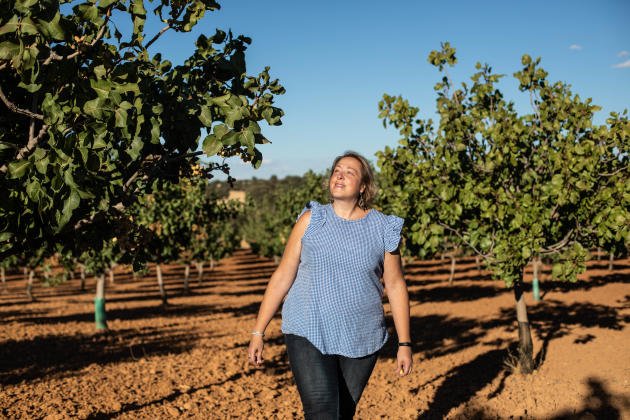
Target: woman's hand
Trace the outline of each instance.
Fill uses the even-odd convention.
[[[262,365],[263,361],[263,350],[264,346],[263,337],[258,335],[253,335],[251,339],[248,351],[248,358],[250,363],[258,367]]]
[[[413,363],[412,356],[412,352],[410,346],[399,346],[397,356],[397,368],[398,376],[401,377],[407,376],[411,372]]]

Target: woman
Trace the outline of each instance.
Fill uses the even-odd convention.
[[[403,278],[398,248],[403,220],[394,216],[387,216],[369,207],[376,190],[372,171],[366,159],[354,152],[347,152],[334,160],[328,185],[332,203],[327,205],[311,202],[301,213],[289,237],[281,262],[268,283],[253,331],[248,353],[250,362],[258,366],[262,364],[264,331],[286,295],[282,311],[282,326],[291,368],[295,378],[306,418],[352,418],[357,404],[376,362],[378,352],[388,339],[382,304],[383,287],[381,277],[386,288],[399,341],[396,373],[401,377],[409,374],[412,366],[410,341],[408,292]]]

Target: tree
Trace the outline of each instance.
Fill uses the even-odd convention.
[[[248,199],[241,224],[243,230],[242,237],[250,243],[255,253],[268,257],[274,257],[277,261],[283,252],[286,242],[300,212],[309,201],[314,200],[322,202],[326,202],[328,198],[328,187],[324,185],[327,178],[323,175],[309,171],[303,175],[303,179],[300,185],[288,188],[282,187],[273,190],[258,200]]]
[[[5,109],[0,115],[0,257],[38,252],[80,255],[87,252],[95,255],[116,237],[142,239],[138,229],[128,223],[129,232],[119,232],[116,227],[126,218],[125,211],[140,196],[161,186],[162,182],[190,176],[192,163],[201,155],[226,157],[235,155],[257,167],[263,159],[257,145],[267,143],[258,123],[263,120],[272,125],[280,124],[281,110],[273,106],[274,96],[285,92],[277,80],[271,80],[268,67],[255,77],[246,75],[245,52],[251,39],[218,30],[211,36],[199,35],[193,55],[176,67],[153,51],[160,37],[168,31],[189,32],[207,12],[219,9],[219,4],[212,0],[156,1],[153,13],[166,24],[158,33],[147,36],[144,29],[148,14],[143,0],[91,0],[74,2],[71,8],[56,1],[18,0],[0,9],[0,101]],[[130,260],[138,267],[143,263],[137,243],[124,247]],[[134,27],[125,37],[114,23],[129,19]],[[88,237],[95,248],[76,250],[77,238]],[[221,169],[229,174],[227,165],[214,164],[204,173],[210,178],[213,170]],[[197,151],[203,134],[202,151]]]
[[[455,49],[445,42],[441,50],[431,52],[428,61],[444,73],[442,80],[435,85],[439,123],[417,118],[418,110],[401,97],[384,96],[378,107],[384,125],[393,125],[403,137],[396,149],[387,148],[378,154],[382,175],[388,185],[384,202],[406,218],[406,248],[419,257],[433,255],[445,241],[471,250],[482,257],[495,276],[514,290],[519,331],[519,363],[522,371],[528,373],[533,370],[531,335],[523,293],[523,269],[530,260],[545,256],[553,261],[552,275],[557,280],[575,281],[578,274],[584,271],[589,248],[597,245],[610,248],[615,244],[614,252],[627,248],[630,222],[630,181],[628,174],[630,127],[626,110],[622,114],[612,113],[604,125],[594,125],[593,117],[598,107],[574,94],[566,83],[549,81],[538,60],[524,54],[522,61],[523,68],[514,74],[519,83],[519,89],[530,96],[532,113],[519,116],[513,103],[507,101],[496,85],[502,76],[492,73],[491,66],[478,63],[470,84],[463,83],[457,89],[446,68],[456,63]]]
[[[171,183],[165,183],[159,191],[141,197],[131,211],[135,222],[149,231],[145,245],[142,250],[144,260],[155,263],[157,280],[163,306],[168,304],[168,297],[163,281],[162,264],[176,262],[180,259],[180,255],[191,243],[192,227],[194,218],[194,210],[190,211],[186,198],[186,189],[191,187],[187,180],[181,180],[179,184]]]
[[[193,177],[189,180],[185,180],[174,186],[175,192],[167,195],[161,194],[153,198],[166,202],[155,204],[161,207],[164,203],[181,215],[177,220],[177,261],[185,265],[184,290],[185,294],[189,293],[189,279],[190,265],[194,262],[197,266],[200,283],[203,273],[203,262],[210,260],[211,269],[215,259],[220,259],[232,253],[240,245],[240,238],[237,234],[236,219],[243,209],[241,203],[223,200],[219,200],[210,187],[205,177],[201,176],[203,169],[198,165],[193,170]],[[156,212],[150,220],[163,226],[174,222]],[[146,209],[140,208],[140,214],[145,213]]]
[[[1,260],[0,261],[0,272],[1,288],[0,292],[4,293],[8,291],[8,286],[6,282],[6,271],[17,268],[19,261],[18,257],[14,255],[13,256],[7,257]]]
[[[0,115],[0,256],[69,246],[80,232],[91,224],[113,226],[127,207],[141,195],[159,187],[161,182],[189,176],[191,165],[201,155],[226,157],[235,155],[257,167],[263,160],[258,145],[268,142],[261,132],[259,122],[264,120],[273,125],[280,124],[281,110],[273,106],[274,96],[285,91],[276,80],[270,80],[268,67],[255,77],[246,76],[245,51],[251,39],[218,30],[211,36],[199,35],[194,53],[182,64],[174,66],[153,50],[166,31],[189,32],[207,12],[219,9],[219,4],[211,0],[157,1],[153,11],[166,25],[158,33],[148,36],[144,30],[147,14],[144,0],[91,0],[72,3],[72,9],[55,1],[19,0],[0,10],[0,107],[6,108]],[[114,23],[130,19],[134,29],[124,37]],[[105,228],[95,233],[104,241],[112,240],[111,229]],[[210,178],[212,170],[221,169],[229,173],[227,165],[213,164],[206,173]],[[197,151],[201,135],[205,135],[201,151]]]
[[[224,258],[229,255],[240,246],[241,238],[241,229],[239,229],[239,223],[244,207],[242,203],[232,200],[217,200],[216,196],[211,195],[212,205],[205,206],[205,211],[210,213],[205,216],[205,221],[194,235],[191,249],[195,250],[194,259],[197,263],[198,273],[198,282],[200,285],[203,274],[203,262],[209,260],[211,271],[214,267],[214,261]]]

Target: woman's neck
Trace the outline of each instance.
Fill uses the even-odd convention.
[[[366,213],[366,211],[360,208],[358,204],[357,200],[353,200],[349,201],[336,199],[332,204],[333,210],[338,216],[348,220],[352,220],[362,218]]]

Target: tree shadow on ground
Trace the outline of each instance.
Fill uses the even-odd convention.
[[[437,357],[455,353],[479,344],[490,331],[498,328],[509,333],[515,332],[517,325],[514,310],[510,308],[503,308],[496,317],[481,319],[432,314],[423,316],[410,316],[410,327],[414,351],[422,352],[427,357]],[[616,330],[622,330],[626,324],[630,322],[630,316],[620,314],[618,308],[585,302],[576,302],[569,305],[559,301],[549,300],[529,308],[529,317],[532,324],[532,333],[541,336],[543,343],[537,357],[540,364],[544,361],[544,355],[551,340],[567,335],[576,327],[590,328],[595,327]],[[382,350],[384,356],[396,357],[396,350],[394,340],[389,340]],[[505,339],[498,338],[490,342],[482,343],[488,345],[501,346],[505,344]],[[576,343],[592,341],[583,336],[576,338]],[[387,318],[387,325],[394,325],[390,313]],[[515,333],[513,341],[518,341]]]
[[[212,387],[220,386],[238,381],[244,377],[252,375],[257,371],[263,371],[266,376],[275,376],[274,382],[279,389],[286,386],[292,385],[292,376],[286,377],[285,373],[290,369],[285,349],[281,353],[270,360],[265,360],[263,367],[254,369],[255,368],[236,373],[220,381],[194,387],[185,391],[177,390],[164,397],[142,403],[135,402],[122,404],[121,409],[116,411],[102,411],[91,414],[87,418],[92,420],[103,419],[109,419],[124,414],[134,413],[147,407],[161,405],[168,402],[172,402],[186,393],[191,394],[204,390],[211,391]],[[284,337],[282,335],[269,339],[266,344],[269,345],[280,345],[284,348]],[[233,348],[243,347],[240,344]]]
[[[616,330],[623,330],[626,324],[630,322],[630,316],[620,314],[617,308],[585,302],[576,302],[569,304],[555,300],[548,300],[541,304],[529,308],[529,316],[533,331],[537,332],[542,339],[542,344],[535,358],[536,365],[540,366],[544,362],[549,345],[552,340],[568,335],[575,326],[590,328],[595,327]],[[587,336],[578,337],[573,341],[577,344],[583,344],[593,340]],[[503,308],[502,312],[504,317],[510,316],[512,312]]]
[[[1,343],[0,350],[0,383],[4,385],[17,383],[44,377],[63,377],[78,371],[91,364],[95,363],[100,365],[114,363],[134,359],[138,356],[151,356],[185,352],[191,349],[199,338],[198,334],[182,329],[168,330],[158,327],[151,328],[121,330],[91,335],[81,334],[69,336],[51,335],[22,340],[8,340]]]
[[[590,276],[588,280],[579,280],[575,282],[547,281],[547,280],[539,282],[542,293],[542,299],[550,291],[556,291],[565,292],[575,290],[589,290],[595,287],[599,287],[607,284],[614,283],[626,284],[630,283],[630,275],[616,273],[615,274],[611,274],[595,276]]]
[[[439,379],[446,378],[438,388],[435,397],[428,410],[421,418],[433,419],[442,418],[453,408],[468,401],[478,391],[494,381],[498,376],[502,375],[499,386],[489,394],[495,396],[501,392],[506,378],[510,373],[503,363],[509,354],[515,354],[515,348],[517,343],[515,314],[512,308],[503,308],[495,318],[477,319],[437,315],[417,316],[411,317],[411,333],[414,349],[428,358],[453,354],[480,344],[489,331],[498,328],[514,336],[509,350],[505,348],[508,340],[501,338],[483,344],[498,347],[478,356],[473,360],[455,367],[412,391],[420,392],[424,386]],[[546,301],[529,309],[530,321],[532,321],[532,333],[537,333],[543,337],[541,348],[536,357],[539,366],[543,362],[550,341],[568,334],[576,327],[590,328],[595,327],[616,330],[621,330],[630,320],[630,316],[621,316],[617,308],[585,302],[578,302],[568,305],[558,301]],[[396,358],[396,347],[391,339],[384,348],[382,353],[387,357]],[[576,338],[576,343],[592,341],[592,338],[581,336]],[[387,320],[391,326],[391,317]]]
[[[426,358],[443,356],[449,354],[455,353],[467,348],[475,345],[482,339],[486,332],[478,329],[478,321],[475,319],[455,317],[451,317],[444,315],[432,315],[422,316],[412,316],[410,320],[410,324],[413,347],[414,351],[422,352]],[[397,349],[394,340],[389,340],[382,350],[382,354],[395,358]],[[389,319],[390,324],[393,322]]]
[[[428,288],[424,288],[416,291],[409,291],[409,296],[411,301],[420,303],[429,302],[455,302],[472,301],[484,298],[495,297],[505,293],[509,293],[510,289],[500,289],[493,286],[469,285],[455,285],[451,286],[440,286]]]
[[[630,410],[630,397],[622,394],[615,395],[608,391],[603,382],[597,378],[592,377],[587,380],[587,384],[589,388],[589,393],[584,400],[583,407],[572,410],[565,410],[550,417],[550,419],[557,420],[584,419],[606,419],[608,420],[621,419],[622,412]]]
[[[178,304],[159,305],[131,308],[107,309],[107,318],[122,321],[157,318],[191,317],[210,316],[216,314],[231,314],[235,316],[240,316],[256,314],[259,307],[259,301],[240,306],[216,306],[205,304],[194,305]],[[41,315],[18,317],[12,320],[15,322],[27,322],[37,324],[54,324],[72,322],[94,322],[94,312],[87,313],[78,313],[67,315],[59,315],[43,316]]]
[[[505,358],[507,354],[506,349],[494,349],[480,355],[471,361],[453,368],[444,375],[446,378],[438,389],[426,412],[422,413],[419,417],[421,419],[441,419],[445,417],[451,409],[458,406],[462,403],[467,401],[479,391],[494,380],[505,368],[502,362]],[[419,388],[416,393],[420,392],[423,389]]]
[[[622,419],[622,414],[630,409],[630,397],[622,394],[614,394],[608,391],[602,381],[597,378],[592,377],[587,380],[587,384],[589,388],[589,393],[586,397],[581,408],[576,407],[558,412],[544,415],[544,418],[552,420],[569,420],[594,419],[617,420]],[[505,414],[501,415],[487,407],[476,405],[463,408],[458,418],[470,420],[478,420],[506,418]],[[524,417],[528,417],[526,413]]]

